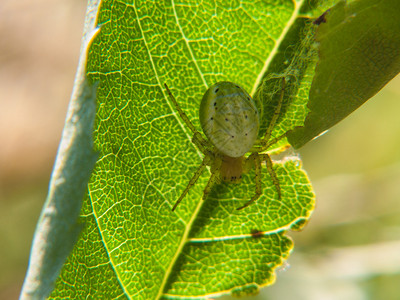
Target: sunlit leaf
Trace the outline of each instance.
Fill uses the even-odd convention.
[[[221,1],[183,2],[155,1],[127,3],[121,1],[103,1],[98,17],[100,32],[91,46],[87,65],[88,79],[99,84],[94,142],[99,158],[89,184],[88,195],[82,211],[82,220],[86,226],[58,281],[52,297],[149,299],[195,297],[204,298],[229,293],[239,295],[255,293],[258,287],[273,283],[275,270],[287,258],[293,246],[285,231],[292,229],[300,229],[314,208],[314,193],[299,159],[294,155],[276,161],[274,166],[282,191],[282,199],[278,198],[277,192],[265,168],[263,168],[263,194],[254,204],[240,211],[236,210],[254,195],[254,170],[245,176],[241,185],[217,184],[207,199],[202,201],[202,193],[210,173],[206,171],[173,213],[171,209],[200,163],[202,156],[191,142],[191,134],[177,114],[162,85],[167,83],[183,109],[199,130],[198,111],[200,101],[207,87],[218,81],[226,80],[235,82],[254,95],[263,114],[261,135],[265,131],[278,98],[283,92],[285,101],[273,137],[302,124],[307,112],[306,106],[316,57],[313,45],[314,26],[309,19],[314,14],[307,1],[272,1]],[[261,237],[252,236],[255,229],[264,233]],[[288,145],[283,139],[275,149]],[[283,76],[288,84],[282,89]]]

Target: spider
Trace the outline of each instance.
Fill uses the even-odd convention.
[[[257,139],[259,128],[259,114],[254,101],[244,89],[234,83],[226,81],[216,83],[207,90],[202,99],[199,113],[201,126],[206,138],[198,131],[181,108],[166,84],[164,84],[167,92],[181,118],[193,133],[192,141],[195,145],[204,155],[202,162],[190,180],[187,186],[172,208],[173,212],[203,172],[206,166],[210,166],[211,175],[203,192],[203,199],[205,200],[213,185],[222,181],[236,183],[240,182],[243,173],[248,172],[254,165],[255,171],[255,195],[246,203],[236,210],[242,210],[254,202],[260,197],[262,192],[261,173],[261,163],[265,161],[267,169],[277,191],[279,199],[281,199],[281,191],[278,179],[273,169],[273,164],[269,155],[265,151],[272,145],[285,136],[285,134],[270,141],[272,130],[279,116],[282,104],[285,81],[283,78],[282,85],[282,92],[271,121],[262,139]],[[244,155],[250,151],[249,157]]]

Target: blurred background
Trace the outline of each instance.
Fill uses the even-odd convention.
[[[25,276],[33,233],[47,193],[48,184],[62,131],[77,66],[87,0],[18,0],[0,0],[0,138],[1,142],[0,153],[0,299],[17,299]]]
[[[322,299],[327,300],[400,299],[400,118],[400,77],[397,77],[372,99],[326,134],[308,144],[299,151],[304,165],[313,183],[317,196],[317,205],[309,224],[300,232],[289,232],[295,243],[295,248],[287,263],[278,271],[276,284],[264,289],[258,296],[247,299],[288,299],[305,300]],[[27,267],[32,236],[46,195],[49,180],[63,126],[78,60],[86,4],[86,0],[22,0],[18,1],[2,0],[0,6],[0,137],[2,143],[0,149],[0,260],[0,299],[14,299],[18,297]]]

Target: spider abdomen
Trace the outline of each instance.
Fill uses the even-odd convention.
[[[240,157],[250,150],[256,141],[259,129],[259,118],[257,109],[253,100],[247,92],[236,84],[229,82],[219,82],[209,88],[203,97],[200,107],[200,120],[203,131],[207,137],[220,152],[230,157]]]

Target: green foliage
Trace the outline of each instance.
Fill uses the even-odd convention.
[[[272,139],[290,130],[289,141],[293,146],[299,147],[346,116],[374,94],[399,71],[399,3],[394,0],[341,2],[326,15],[327,23],[311,24],[310,19],[319,15],[335,1],[323,1],[324,7],[315,8],[318,1],[287,0],[217,3],[213,1],[169,3],[152,1],[132,4],[108,0],[103,2],[98,12],[99,33],[91,44],[87,66],[87,78],[93,83],[98,83],[96,122],[94,132],[94,142],[99,158],[89,183],[81,214],[84,229],[61,273],[51,298],[117,298],[148,299],[197,297],[207,298],[229,293],[236,296],[254,294],[260,287],[273,283],[275,270],[288,256],[294,245],[285,231],[300,230],[306,223],[314,206],[314,193],[298,157],[289,157],[275,162],[274,166],[282,191],[282,199],[278,199],[276,189],[264,168],[263,173],[263,195],[252,205],[241,211],[235,210],[254,195],[254,171],[245,176],[239,185],[218,184],[205,202],[201,197],[209,173],[203,175],[174,213],[171,208],[201,161],[201,156],[191,142],[190,132],[182,123],[163,89],[164,82],[170,86],[180,105],[199,130],[198,109],[202,95],[211,84],[224,80],[236,82],[252,94],[262,115],[260,136],[264,134],[282,91],[285,99],[280,116],[272,134]],[[83,109],[71,114],[69,120],[73,122],[85,121],[84,129],[78,126],[71,128],[83,131],[84,141],[71,137],[76,149],[59,159],[68,166],[56,168],[62,176],[71,165],[75,175],[70,178],[53,176],[50,189],[62,182],[71,189],[62,191],[60,208],[69,203],[68,209],[61,209],[62,217],[52,218],[58,222],[51,229],[63,229],[42,240],[39,249],[56,250],[53,254],[43,256],[42,263],[33,266],[45,271],[40,276],[45,284],[39,298],[47,293],[60,266],[77,235],[76,215],[80,205],[80,196],[93,160],[93,154],[88,144],[92,121],[83,117],[91,111]],[[24,297],[33,296],[37,282],[28,278]],[[282,138],[269,152],[279,153],[288,146],[288,141]],[[318,54],[314,40],[316,29],[320,57],[314,77]],[[66,130],[62,146],[71,139]],[[39,223],[37,237],[44,233]],[[87,159],[77,159],[80,155],[87,155]]]
[[[88,187],[88,194],[82,208],[82,220],[86,226],[61,274],[52,297],[153,299],[193,297],[204,298],[229,293],[240,295],[257,293],[259,287],[273,283],[275,270],[287,258],[293,246],[285,231],[290,229],[299,230],[309,217],[314,206],[314,196],[311,186],[298,158],[288,157],[274,165],[282,190],[282,199],[278,199],[276,191],[265,169],[263,173],[263,194],[256,203],[241,211],[235,210],[254,195],[254,172],[250,172],[239,185],[218,184],[207,200],[202,202],[201,196],[209,174],[203,175],[174,213],[171,208],[201,161],[201,156],[191,142],[190,132],[179,119],[163,88],[164,83],[168,84],[181,106],[198,129],[199,103],[208,86],[218,81],[227,80],[235,82],[253,94],[263,115],[262,130],[266,128],[282,89],[282,76],[287,83],[284,89],[285,101],[280,118],[272,136],[276,137],[303,124],[308,111],[307,103],[317,57],[313,41],[315,26],[308,19],[319,14],[324,10],[313,11],[307,1],[253,1],[248,3],[207,1],[188,3],[147,2],[131,4],[104,0],[97,16],[100,31],[90,48],[87,69],[88,80],[99,83],[94,141],[99,157]],[[283,139],[274,149],[277,153],[287,146],[287,141]],[[262,236],[251,235],[255,230],[264,232]]]
[[[259,287],[274,281],[274,269],[286,259],[292,247],[291,241],[284,232],[309,217],[314,205],[314,194],[298,158],[288,158],[274,165],[282,190],[282,200],[278,199],[276,191],[265,169],[263,171],[263,195],[255,204],[241,211],[235,210],[254,195],[254,171],[246,176],[240,185],[217,185],[205,202],[201,200],[202,191],[209,175],[205,173],[174,213],[170,210],[201,160],[193,144],[188,129],[182,125],[162,87],[163,83],[168,84],[182,107],[199,129],[198,112],[200,100],[208,85],[223,80],[234,81],[253,93],[265,73],[283,74],[287,65],[278,66],[278,59],[294,60],[295,52],[286,55],[286,46],[302,43],[298,38],[307,36],[306,19],[300,13],[302,2],[295,4],[291,1],[235,3],[224,6],[210,2],[179,4],[170,4],[149,2],[132,5],[120,2],[104,1],[99,11],[98,22],[101,29],[90,49],[87,66],[88,76],[93,82],[99,82],[97,115],[94,136],[95,148],[100,155],[89,184],[89,192],[82,211],[82,220],[87,225],[63,270],[52,297],[80,297],[107,298],[130,297],[136,299],[149,299],[215,295],[231,292],[236,295],[255,293]],[[307,102],[307,85],[302,85],[309,65],[302,59],[302,68],[292,79],[297,87],[285,90],[285,97],[298,99],[300,107]],[[278,124],[283,124],[290,117],[297,115],[288,102]],[[255,238],[250,234],[255,228],[267,234],[261,238]],[[263,96],[258,100],[268,111],[268,104]]]
[[[400,2],[396,0],[364,0],[348,3],[342,1],[329,11],[326,16],[327,22],[320,25],[315,39],[320,42],[319,51],[320,60],[317,65],[316,72],[310,92],[310,101],[308,105],[311,111],[305,122],[305,126],[297,129],[288,136],[290,142],[294,147],[299,148],[317,135],[333,126],[355,110],[375,94],[396,75],[400,72],[400,20],[398,16],[400,11]]]

